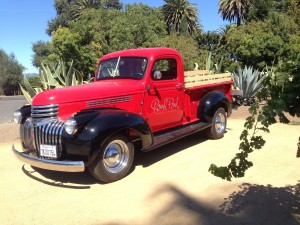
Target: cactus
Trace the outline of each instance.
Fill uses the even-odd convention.
[[[222,56],[219,63],[214,63],[212,59],[213,58],[212,56],[212,52],[209,52],[207,57],[206,60],[206,64],[205,69],[211,72],[209,73],[212,74],[217,74],[221,73],[221,71],[223,64],[224,57]],[[195,64],[195,69],[198,65],[199,64]]]
[[[206,60],[206,68],[205,69],[210,71],[212,66],[212,52],[209,52],[207,57]]]
[[[238,73],[233,72],[233,74],[234,86],[243,91],[243,95],[242,98],[245,99],[249,99],[255,96],[256,93],[263,87],[263,83],[262,83],[267,76],[267,74],[260,73],[258,70],[253,71],[253,67],[249,67],[245,66],[246,67],[242,70],[239,66],[238,71]]]
[[[41,87],[32,87],[29,82],[26,76],[24,74],[24,87],[20,86],[21,90],[27,101],[31,104],[33,97],[37,94],[41,92],[46,90],[68,86],[73,86],[85,83],[88,83],[92,81],[92,77],[88,81],[84,81],[82,73],[81,73],[73,67],[73,61],[70,62],[70,66],[67,68],[65,64],[61,59],[57,64],[53,66],[41,64],[41,68],[39,70],[39,76]]]

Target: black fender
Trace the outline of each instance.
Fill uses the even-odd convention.
[[[24,124],[25,120],[29,117],[31,116],[31,105],[25,105],[20,108],[19,109],[20,113],[21,111],[22,118],[20,124]]]
[[[203,122],[207,122],[211,123],[214,115],[217,110],[221,107],[227,112],[227,117],[231,116],[232,109],[230,101],[228,99],[225,94],[219,91],[213,91],[204,95],[201,99],[198,106],[197,113],[197,117]]]
[[[88,161],[87,165],[92,162],[96,157],[99,151],[108,138],[115,134],[129,129],[134,131],[138,135],[141,140],[142,148],[147,148],[153,144],[153,135],[151,130],[147,122],[139,115],[133,113],[118,109],[101,109],[99,110],[95,110],[82,112],[75,115],[74,118],[77,122],[78,126],[78,130],[76,134],[70,135],[63,131],[62,136],[62,141],[64,144],[68,155],[79,156],[85,156]]]
[[[20,126],[19,133],[21,141],[23,146],[26,146],[30,148],[33,148],[33,141],[31,137],[31,133],[28,132],[28,129],[25,128],[26,125],[25,122],[31,115],[31,105],[25,105],[17,109],[20,111],[21,115]]]

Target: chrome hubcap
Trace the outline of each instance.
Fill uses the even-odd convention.
[[[103,159],[104,165],[107,170],[112,173],[117,173],[124,169],[128,163],[128,159],[129,152],[127,144],[124,141],[120,140],[114,140],[108,144],[104,152]]]
[[[216,132],[220,134],[224,132],[225,128],[226,122],[225,116],[221,113],[220,113],[216,116],[215,121],[215,128]]]

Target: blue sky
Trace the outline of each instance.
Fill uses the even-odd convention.
[[[13,53],[18,61],[26,68],[25,73],[37,72],[37,69],[32,64],[32,44],[40,40],[47,41],[51,39],[45,32],[47,26],[47,22],[56,15],[54,7],[54,0],[6,0],[1,1],[0,16],[0,48],[4,50],[7,54]],[[199,14],[202,26],[205,31],[211,30],[215,30],[225,23],[218,14],[218,5],[219,0],[190,0],[190,3],[197,4],[199,10]],[[134,3],[141,2],[150,6],[158,7],[163,5],[163,0],[121,0],[122,3]]]

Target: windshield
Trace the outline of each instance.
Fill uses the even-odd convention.
[[[119,57],[117,58],[116,58],[104,61],[101,62],[97,73],[97,80],[102,79],[124,78],[135,79],[142,79],[146,70],[147,66],[147,60],[146,58],[136,57]]]

